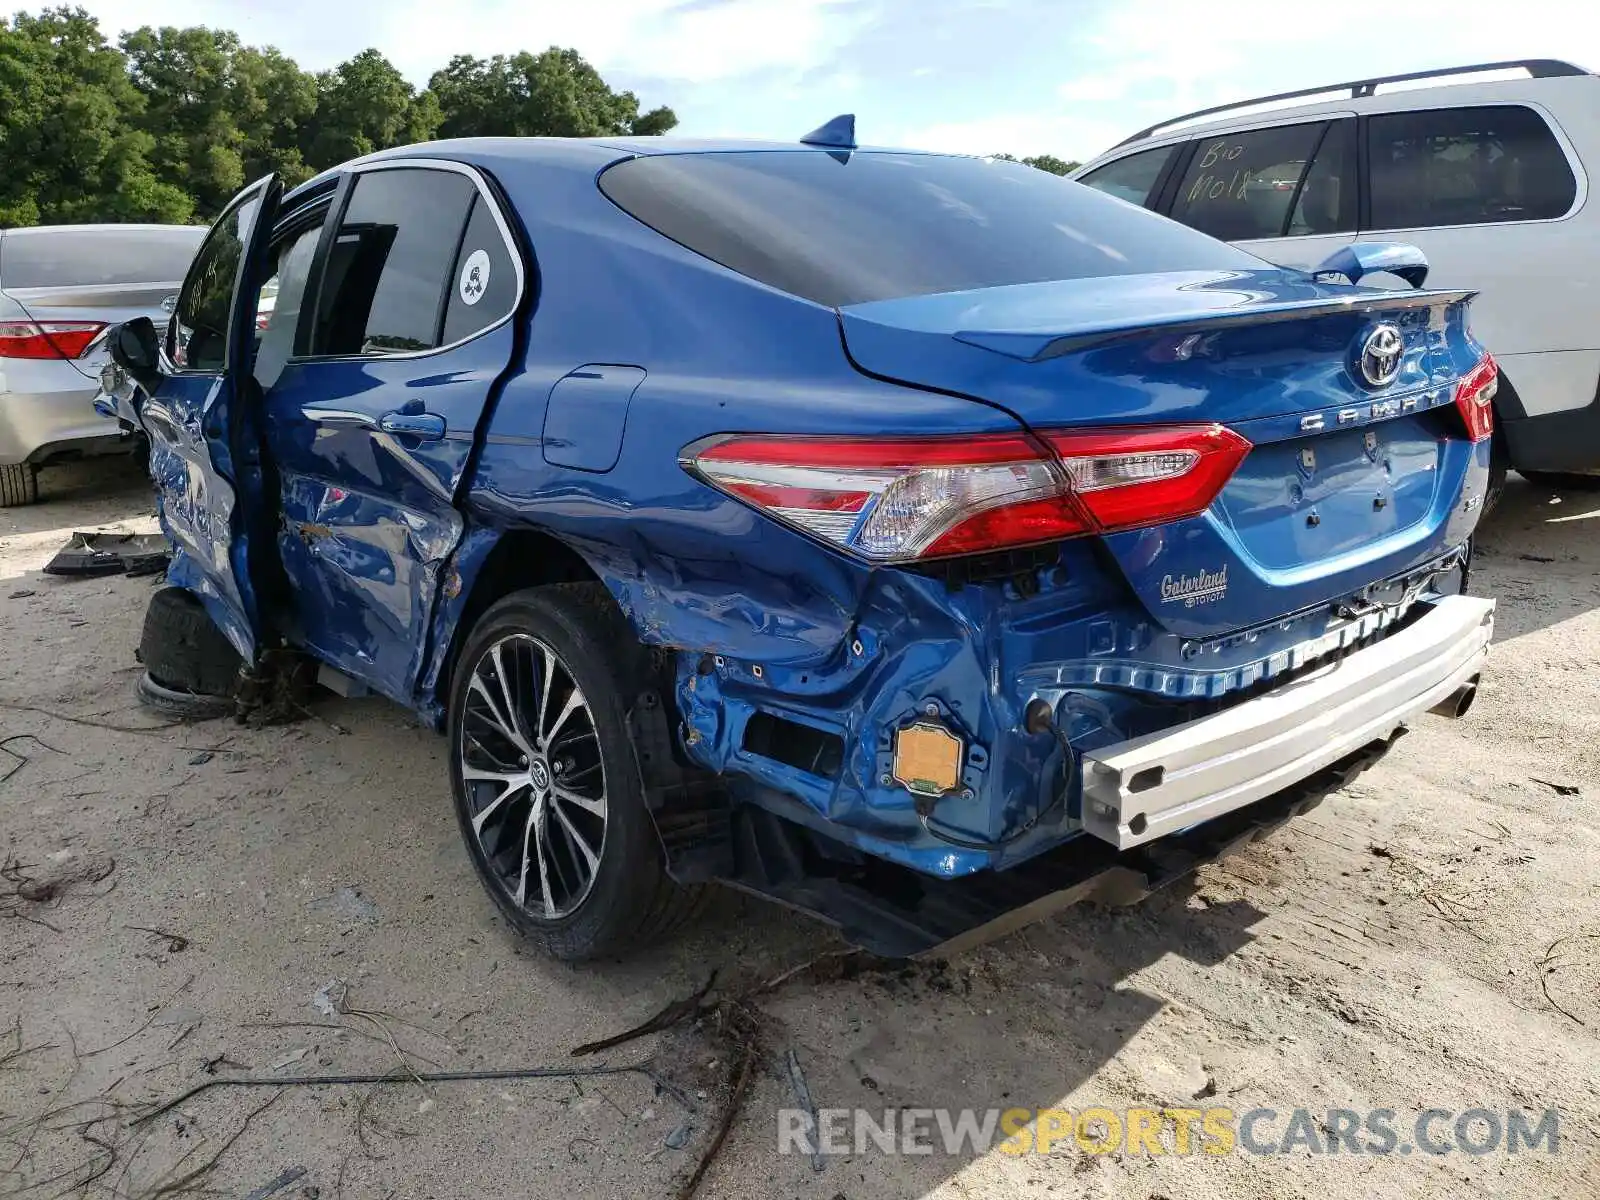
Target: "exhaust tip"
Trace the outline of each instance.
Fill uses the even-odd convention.
[[[1452,719],[1458,719],[1466,715],[1475,701],[1480,677],[1474,676],[1453,693],[1430,709],[1430,712]]]

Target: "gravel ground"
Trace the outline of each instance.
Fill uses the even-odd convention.
[[[104,464],[46,475],[47,503],[0,514],[0,1195],[417,1197],[674,1195],[711,1141],[725,1102],[730,1048],[713,1021],[574,1061],[571,1047],[631,1027],[717,970],[735,988],[837,948],[829,932],[762,903],[724,895],[690,932],[627,963],[571,970],[525,952],[492,913],[457,843],[440,740],[382,701],[330,701],[297,725],[252,731],[225,722],[169,727],[134,703],[134,652],[150,579],[54,580],[38,571],[73,528],[152,528],[143,481],[128,467]],[[753,1003],[771,1058],[753,1073],[743,1110],[700,1190],[725,1197],[1231,1197],[1592,1195],[1600,1170],[1600,749],[1600,496],[1554,495],[1517,479],[1484,531],[1474,590],[1500,597],[1499,640],[1477,705],[1462,722],[1425,718],[1382,764],[1310,815],[1202,874],[1192,894],[1133,910],[1074,910],[947,963],[830,981],[803,977]],[[793,1103],[781,1056],[792,1048],[821,1107],[1179,1107],[1397,1109],[1403,1141],[1420,1109],[1560,1110],[1559,1152],[1415,1154],[1087,1154],[1067,1139],[1051,1154],[853,1155],[825,1162],[777,1152],[778,1109]],[[624,1065],[650,1060],[681,1097],[638,1074],[378,1086],[215,1088],[139,1125],[140,1106],[228,1076]]]

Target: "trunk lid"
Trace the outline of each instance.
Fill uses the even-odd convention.
[[[1467,292],[1380,291],[1319,284],[1296,272],[1264,270],[1157,274],[1039,283],[875,302],[839,310],[845,344],[857,368],[889,380],[958,393],[1003,407],[1034,430],[1222,422],[1254,446],[1212,506],[1200,516],[1104,537],[1103,542],[1154,619],[1169,631],[1196,638],[1223,635],[1360,593],[1373,582],[1402,572],[1465,540],[1477,518],[1474,505],[1463,512],[1461,490],[1487,463],[1487,442],[1470,442],[1454,408],[1454,384],[1483,354],[1466,330]]]
[[[165,326],[181,286],[181,280],[158,283],[7,288],[4,293],[19,305],[31,320],[43,324],[58,322],[100,322],[109,330],[121,322],[140,316],[151,317],[158,329]],[[110,359],[107,342],[103,333],[78,357],[70,360],[75,368],[88,378],[98,379],[101,367]]]

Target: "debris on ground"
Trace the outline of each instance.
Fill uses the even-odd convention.
[[[22,770],[31,760],[30,756],[12,748],[15,743],[27,742],[52,753],[61,754],[62,752],[32,734],[24,733],[0,738],[0,753],[5,754],[12,764],[0,776],[1,784]]]
[[[857,948],[827,952],[739,990],[713,996],[716,972],[692,995],[672,1002],[642,1023],[619,1034],[579,1046],[572,1051],[574,1057],[590,1054],[689,1023],[726,1048],[723,1084],[726,1095],[717,1129],[688,1177],[676,1194],[676,1200],[692,1200],[742,1112],[745,1097],[757,1067],[770,1066],[768,1018],[753,1002],[795,983],[821,984],[876,976],[905,983],[920,972],[947,987],[943,979],[949,965],[941,960],[914,962],[879,958]],[[800,1105],[811,1114],[813,1130],[817,1119],[808,1086],[791,1049],[789,1056],[791,1085],[805,1096]],[[812,1155],[813,1171],[823,1169],[818,1155]]]
[[[684,1148],[692,1137],[693,1127],[690,1122],[685,1121],[668,1133],[663,1140],[663,1144],[666,1148],[676,1150]]]
[[[811,1148],[812,1167],[815,1172],[821,1173],[826,1166],[820,1147],[817,1110],[794,1048],[789,1048],[786,1057],[786,1065],[791,1086],[798,1106],[804,1116],[806,1139]]]
[[[1554,782],[1535,777],[1530,777],[1530,781],[1539,784],[1552,790],[1558,795],[1565,797],[1576,796],[1580,794],[1579,786]]]
[[[130,576],[155,575],[166,569],[172,551],[165,535],[97,532],[75,532],[43,569],[44,573],[59,576],[90,577],[118,574]]]
[[[1589,1023],[1552,995],[1550,981],[1560,968],[1572,969],[1574,965],[1572,958],[1566,956],[1576,950],[1589,950],[1590,954],[1584,962],[1589,978],[1580,982],[1574,991],[1592,996],[1600,993],[1600,989],[1595,986],[1596,967],[1600,965],[1600,954],[1593,953],[1600,949],[1600,933],[1579,933],[1560,937],[1551,942],[1535,965],[1539,970],[1539,983],[1544,999],[1553,1010],[1582,1027],[1587,1027]],[[1565,945],[1570,945],[1572,950],[1557,952]]]
[[[303,1046],[283,1056],[268,1065],[268,1071],[279,1071],[304,1060],[311,1052],[311,1046]]]
[[[188,937],[157,928],[129,925],[124,927],[130,931],[141,932],[166,941],[166,951],[171,954],[182,953],[189,949],[192,943]]]
[[[376,923],[380,917],[377,905],[363,895],[359,889],[348,885],[339,888],[332,894],[311,900],[308,905],[313,910],[327,914],[347,923]]]
[[[347,988],[345,981],[335,978],[322,985],[313,995],[309,1004],[318,1012],[331,1017],[339,1014],[346,998]]]
[[[109,878],[115,870],[115,860],[105,856],[94,856],[75,861],[69,857],[47,868],[27,866],[9,855],[0,866],[0,877],[9,887],[0,889],[0,916],[19,919],[53,929],[57,928],[38,915],[36,909],[57,908],[74,889],[99,885]],[[91,895],[103,895],[109,888]]]
[[[304,1165],[298,1165],[285,1170],[278,1176],[248,1193],[243,1200],[264,1200],[288,1187],[309,1173]]]

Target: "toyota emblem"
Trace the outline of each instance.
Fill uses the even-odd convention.
[[[1404,342],[1400,330],[1394,324],[1384,323],[1377,326],[1370,331],[1362,344],[1359,363],[1362,376],[1368,385],[1375,388],[1383,387],[1393,382],[1399,373],[1404,350]]]

